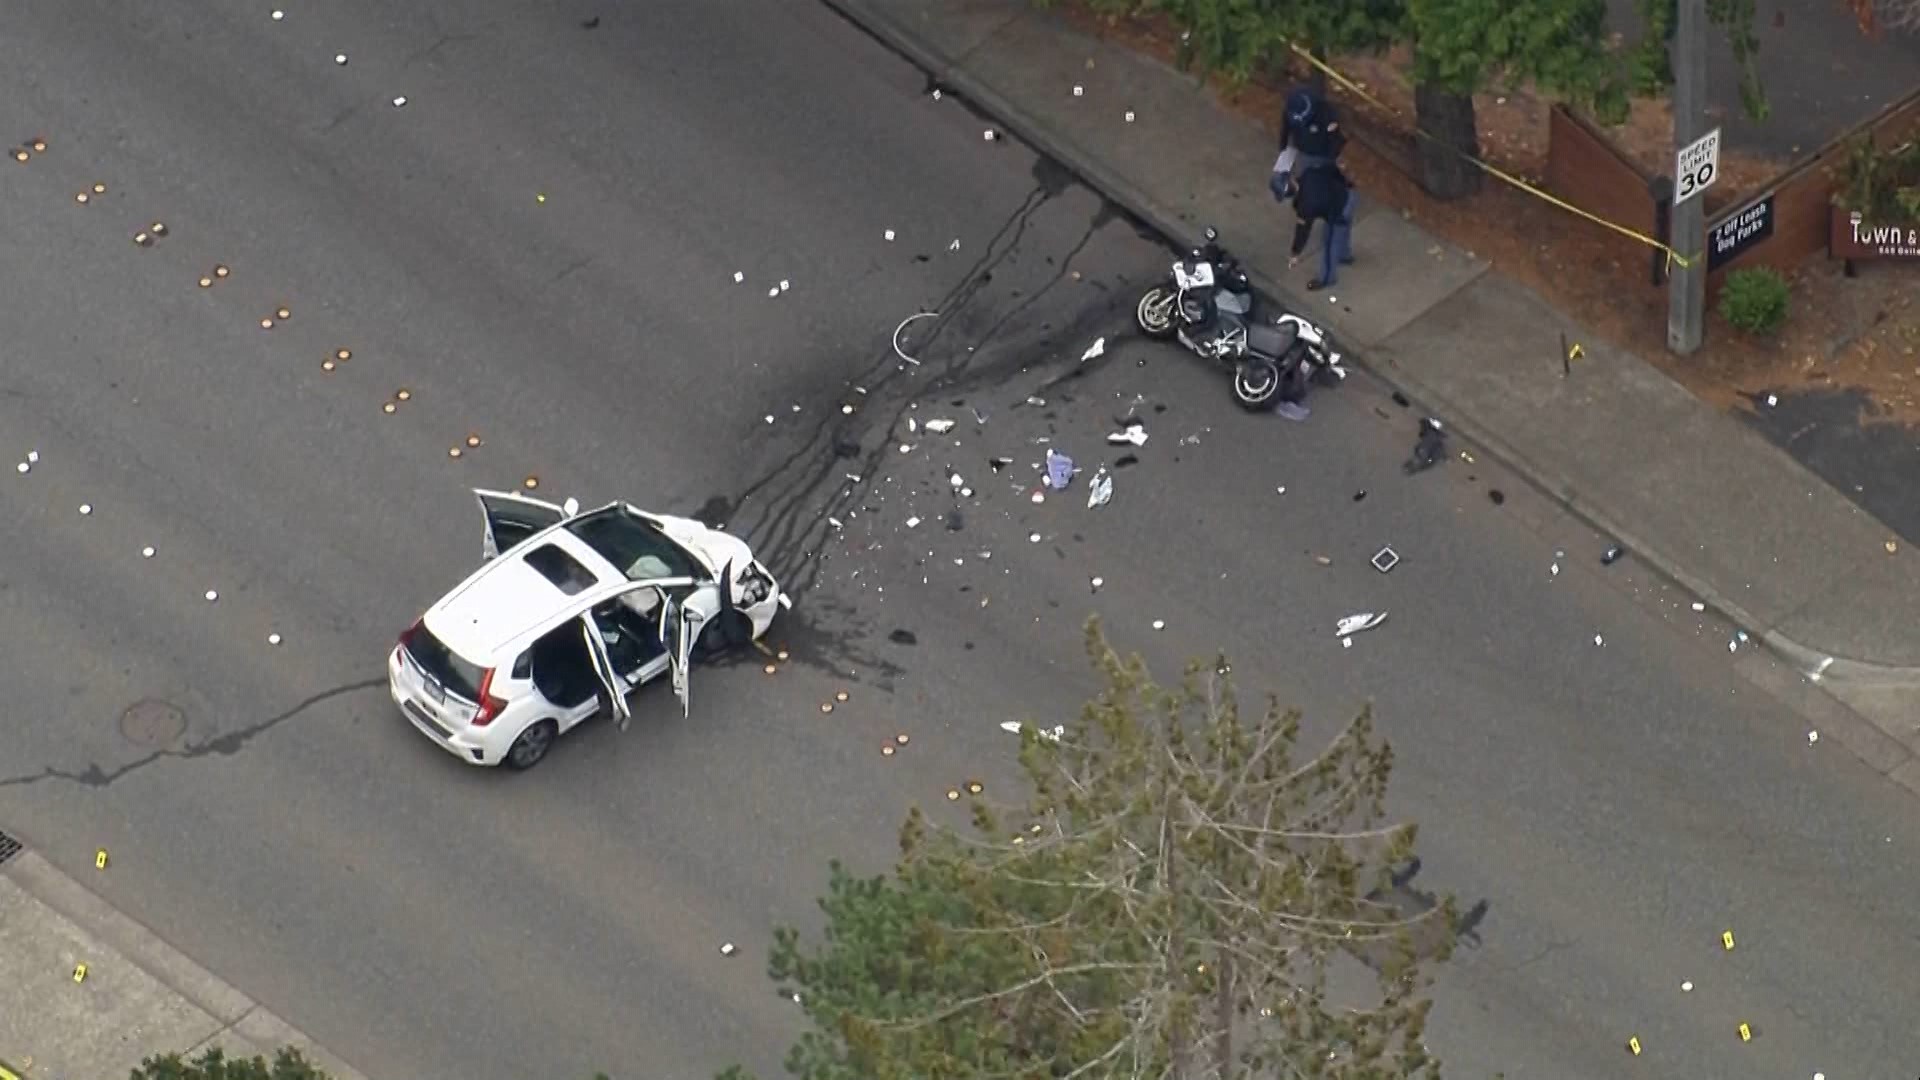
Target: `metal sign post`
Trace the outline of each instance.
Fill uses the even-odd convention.
[[[1718,177],[1719,129],[1704,133],[1706,99],[1705,0],[1678,0],[1677,25],[1672,45],[1674,138],[1676,153],[1670,246],[1688,265],[1674,264],[1670,285],[1668,349],[1686,356],[1699,349],[1703,338],[1706,269],[1702,255],[1705,239],[1704,192]]]

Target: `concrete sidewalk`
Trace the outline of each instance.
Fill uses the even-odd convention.
[[[272,1057],[280,1047],[291,1045],[338,1080],[366,1080],[363,1076],[317,1046],[272,1013],[183,956],[30,850],[6,855],[13,845],[0,833],[0,1080],[85,1080],[114,1080],[126,1077],[148,1057],[177,1053],[188,1059],[210,1046],[222,1047],[230,1058]],[[76,968],[85,964],[84,979],[75,980]]]
[[[1317,258],[1286,268],[1293,215],[1265,190],[1276,137],[1219,104],[1202,82],[1131,50],[1093,38],[1028,0],[825,0],[831,6],[928,72],[934,80],[1173,240],[1190,247],[1209,224],[1246,263],[1261,291],[1325,324],[1355,360],[1753,634],[1815,679],[1784,694],[1801,701],[1830,695],[1866,721],[1848,743],[1876,768],[1920,792],[1920,557],[1883,526],[1738,420],[1705,404],[1646,362],[1598,343],[1537,295],[1366,197],[1353,233],[1357,265],[1343,269],[1339,286],[1316,294],[1304,290]],[[1568,378],[1562,375],[1561,337],[1584,347]]]

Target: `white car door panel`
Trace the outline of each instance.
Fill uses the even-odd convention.
[[[483,561],[492,559],[538,532],[564,520],[567,515],[561,507],[515,493],[475,489],[474,493],[481,506],[485,527],[483,539]]]
[[[624,728],[632,716],[625,696],[629,686],[615,672],[599,629],[589,613],[579,619],[596,676],[599,678],[603,691],[610,697],[613,719]]]

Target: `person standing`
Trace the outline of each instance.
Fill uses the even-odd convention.
[[[1295,187],[1293,206],[1298,218],[1290,251],[1289,267],[1297,266],[1311,236],[1315,221],[1324,221],[1320,274],[1306,286],[1311,292],[1334,284],[1337,277],[1337,266],[1352,263],[1351,230],[1357,197],[1352,185],[1336,164],[1328,162],[1303,170]]]
[[[1290,197],[1295,172],[1335,163],[1346,142],[1346,135],[1340,128],[1337,112],[1330,103],[1310,89],[1302,87],[1291,92],[1286,99],[1279,140],[1279,155],[1274,164],[1270,187],[1276,198],[1283,201]]]

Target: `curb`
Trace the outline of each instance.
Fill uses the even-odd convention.
[[[225,1029],[271,1053],[283,1046],[292,1046],[336,1080],[369,1080],[269,1010],[160,939],[154,932],[122,913],[29,848],[9,859],[0,872],[25,892],[113,948],[154,979],[225,1025]],[[11,1073],[0,1067],[0,1080],[19,1080]]]
[[[1738,625],[1753,628],[1759,641],[1787,663],[1809,670],[1828,656],[1768,629],[1739,603],[1640,538],[1601,509],[1583,501],[1570,481],[1527,459],[1399,366],[1389,350],[1368,350],[1384,353],[1384,362],[1343,349],[1343,356],[1391,389],[1398,390],[1430,415],[1445,415],[1448,427],[1595,530],[1614,538],[1641,561]],[[1163,236],[1189,247],[1198,246],[1199,231],[1109,169],[1095,156],[1021,109],[864,0],[818,0],[842,18],[997,120],[1009,133],[1054,159],[1082,182]],[[1837,658],[1827,677],[1876,684],[1920,683],[1920,669],[1893,668]],[[1287,310],[1308,311],[1287,287],[1255,269],[1247,268],[1257,290]],[[1817,682],[1810,682],[1823,698],[1878,736],[1888,734]],[[1894,771],[1863,755],[1869,766],[1887,776]],[[1919,794],[1920,784],[1908,784]]]

